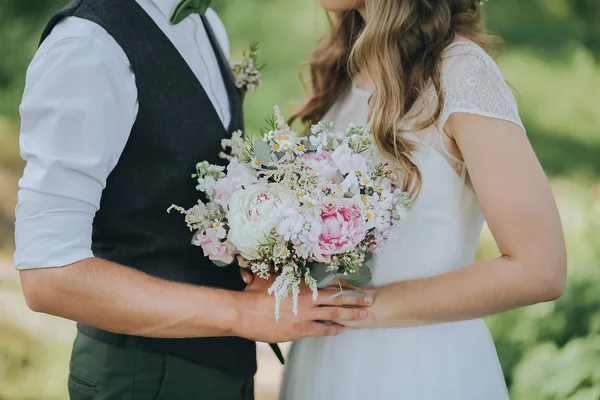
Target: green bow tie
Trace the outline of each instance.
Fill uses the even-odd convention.
[[[197,13],[201,15],[205,14],[212,0],[182,0],[177,6],[169,22],[174,25],[179,23],[192,13]]]

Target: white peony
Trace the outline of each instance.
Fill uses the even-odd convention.
[[[229,209],[227,216],[229,228],[228,239],[240,252],[243,257],[250,260],[258,258],[257,251],[260,245],[264,243],[265,239],[278,224],[283,217],[277,210],[283,207],[293,207],[295,200],[294,194],[279,185],[271,184],[267,185],[254,185],[235,191],[229,200]]]
[[[366,160],[363,156],[359,154],[353,153],[348,144],[343,144],[338,146],[332,154],[333,159],[340,172],[345,175],[351,172],[360,172],[364,174],[368,172],[367,164]]]

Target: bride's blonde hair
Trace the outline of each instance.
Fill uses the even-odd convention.
[[[366,22],[356,9],[329,16],[330,28],[318,43],[307,64],[310,74],[309,97],[300,110],[290,120],[300,119],[306,125],[320,121],[333,105],[352,86],[352,78],[360,73],[370,77],[374,86],[374,92],[369,102],[370,110],[371,131],[378,149],[388,158],[397,161],[404,177],[404,189],[416,196],[421,186],[421,173],[409,156],[415,149],[415,143],[403,137],[399,124],[411,109],[427,86],[432,84],[437,94],[438,102],[437,111],[419,127],[424,129],[437,121],[442,111],[444,96],[441,79],[442,52],[459,36],[471,40],[487,50],[497,41],[485,33],[479,0],[366,0]]]

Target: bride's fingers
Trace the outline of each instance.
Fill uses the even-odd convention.
[[[321,305],[332,306],[368,306],[372,305],[374,300],[372,291],[366,290],[362,290],[358,292],[363,294],[361,295],[347,295],[340,292],[338,287],[336,291],[331,289],[327,290],[321,290],[319,293],[319,297],[317,303]]]
[[[368,312],[366,308],[362,308],[324,307],[320,307],[312,310],[312,319],[318,321],[329,321],[333,322],[346,321],[359,321],[364,319],[368,317]]]

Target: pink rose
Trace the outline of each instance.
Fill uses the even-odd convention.
[[[331,155],[331,152],[325,151],[319,151],[316,153],[306,153],[301,157],[306,161],[306,165],[315,171],[318,172],[319,176],[326,180],[331,182],[335,182],[338,169]]]
[[[366,231],[364,218],[359,206],[350,201],[345,201],[336,204],[332,203],[324,205],[321,209],[322,228],[319,240],[319,244],[322,256],[327,256],[344,253],[353,249],[365,238]]]
[[[205,256],[214,261],[219,261],[229,265],[232,261],[233,263],[235,247],[228,242],[222,243],[219,238],[216,230],[212,228],[207,229],[205,234],[198,234],[194,240],[193,244],[202,248]]]

